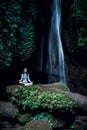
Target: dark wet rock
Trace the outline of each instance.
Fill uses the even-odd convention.
[[[26,130],[51,130],[48,120],[46,118],[42,118],[44,119],[34,120],[31,121],[25,125]]]
[[[53,126],[51,127],[56,128],[64,128],[64,127],[66,123],[67,122],[62,119],[55,119],[53,122]]]
[[[73,124],[72,124],[71,128],[74,130],[84,130],[86,128],[87,124],[87,116],[81,116],[83,117],[78,117],[78,120],[77,118]]]
[[[87,87],[86,83],[87,83],[86,81],[87,77],[87,72],[85,67],[81,67],[80,65],[76,66],[78,65],[75,65],[68,63],[68,79],[67,77],[68,82],[70,85],[70,87],[73,92],[77,92],[83,95],[87,95],[87,90],[86,85]],[[76,62],[74,61],[72,60],[72,62]]]
[[[7,121],[0,121],[0,129],[3,128],[10,128],[10,123]]]
[[[73,130],[71,129],[60,129],[63,130]]]
[[[87,97],[80,94],[68,92],[65,92],[65,93],[71,100],[75,101],[76,105],[84,110],[87,110]]]
[[[8,128],[4,128],[0,129],[1,130],[25,130],[23,126],[12,126]]]
[[[7,116],[12,117],[16,116],[19,110],[18,109],[15,105],[9,102],[6,102],[0,101],[0,114],[3,116],[9,117]]]
[[[11,124],[7,121],[0,121],[0,130],[24,130],[24,126],[22,126],[19,124],[11,125],[13,124]]]

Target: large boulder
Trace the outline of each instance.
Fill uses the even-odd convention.
[[[69,88],[64,84],[60,83],[54,83],[52,84],[43,84],[45,85],[41,84],[33,85],[33,86],[29,87],[25,87],[25,89],[31,89],[31,87],[33,88],[38,86],[40,86],[40,94],[44,92],[51,92],[53,95],[53,93],[56,94],[61,94],[62,96],[62,100],[64,96],[67,100],[67,101],[71,102],[70,101],[74,103],[77,107],[84,109],[82,110],[87,110],[87,97],[83,95],[76,93],[70,92]],[[6,89],[6,91],[10,94],[14,96],[15,94],[15,90],[21,86],[19,85],[11,85],[13,86],[8,86]],[[32,90],[29,91],[35,91],[36,88]],[[38,94],[34,96],[36,96],[36,98],[38,98]],[[66,108],[66,105],[65,106]]]
[[[2,116],[6,116],[7,118],[7,116],[11,117],[15,117],[17,114],[19,110],[18,109],[15,105],[9,102],[0,101],[0,113]]]
[[[36,86],[42,86],[40,87],[44,90],[42,91],[49,90],[49,91],[53,90],[53,92],[60,90],[61,92],[65,91],[69,91],[69,89],[67,85],[59,82],[55,83],[49,84],[36,84],[31,87]],[[21,85],[10,85],[12,86],[7,86],[6,88],[6,92],[12,95],[15,95],[15,90],[19,88]],[[30,88],[26,86],[25,88],[28,89],[26,88]],[[64,91],[61,91],[62,90]]]
[[[72,100],[76,103],[76,105],[84,110],[87,110],[87,97],[80,94],[68,92],[65,92],[65,96],[66,95]]]
[[[50,125],[47,119],[46,118],[42,118],[44,119],[34,120],[31,121],[25,125],[25,130],[51,130]]]
[[[65,110],[66,107],[70,108],[74,106],[75,105],[74,102],[65,95],[65,91],[58,88],[57,89],[57,85],[61,85],[59,84],[57,84],[52,86],[52,83],[50,87],[50,84],[49,87],[48,87],[41,85],[34,85],[27,87],[19,86],[18,89],[13,86],[9,86],[9,88],[12,87],[11,88],[13,87],[13,90],[8,92],[11,94],[12,98],[11,98],[12,100],[11,101],[16,103],[17,104],[22,105],[24,108],[29,107],[31,108],[29,109],[33,109],[41,107],[44,108],[54,110],[59,110],[57,109],[64,110]],[[14,89],[14,93],[13,95],[13,91]],[[16,95],[15,93],[16,91]]]

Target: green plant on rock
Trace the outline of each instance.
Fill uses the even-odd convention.
[[[62,111],[63,112],[67,111],[68,110],[72,110],[73,108],[74,105],[75,107],[75,103],[69,99],[66,95],[57,93],[55,93],[48,91],[43,91],[40,86],[31,86],[28,88],[27,89],[21,86],[17,89],[16,90],[15,96],[12,96],[11,99],[12,102],[17,104],[23,107],[23,109],[27,109],[25,108],[28,107],[33,110],[36,109],[40,108],[41,106],[44,109],[52,110],[56,110],[58,109]]]
[[[18,121],[24,124],[25,123],[31,121],[31,114],[26,114],[28,113],[24,114],[19,112],[16,116],[15,118],[19,120]]]
[[[45,118],[48,119],[51,129],[52,128],[54,121],[54,119],[52,115],[46,112],[42,112],[38,114],[36,114],[36,115],[31,117],[31,120],[36,120]]]
[[[76,127],[74,123],[71,127],[72,130],[76,130]]]

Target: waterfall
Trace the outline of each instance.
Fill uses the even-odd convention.
[[[52,16],[51,23],[49,38],[48,45],[48,54],[47,61],[46,70],[49,74],[48,81],[49,79],[49,83],[54,82],[59,82],[57,81],[64,83],[66,83],[65,67],[64,58],[64,54],[62,45],[61,36],[61,0],[53,0]]]

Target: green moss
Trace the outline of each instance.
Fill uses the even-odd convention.
[[[28,88],[27,89],[21,86],[17,89],[16,88],[16,92],[15,96],[13,96],[11,97],[11,101],[20,105],[24,108],[22,109],[26,109],[26,107],[28,107],[33,110],[34,109],[36,109],[42,107],[43,109],[56,110],[58,109],[64,112],[65,111],[69,110],[68,109],[72,110],[72,109],[75,104],[75,103],[70,100],[67,96],[63,94],[55,93],[48,91],[43,91],[40,86],[31,86]]]
[[[56,89],[60,89],[66,91],[70,91],[70,90],[67,85],[63,84],[64,83],[59,83],[58,85],[57,83],[57,87],[55,84],[54,88]]]

